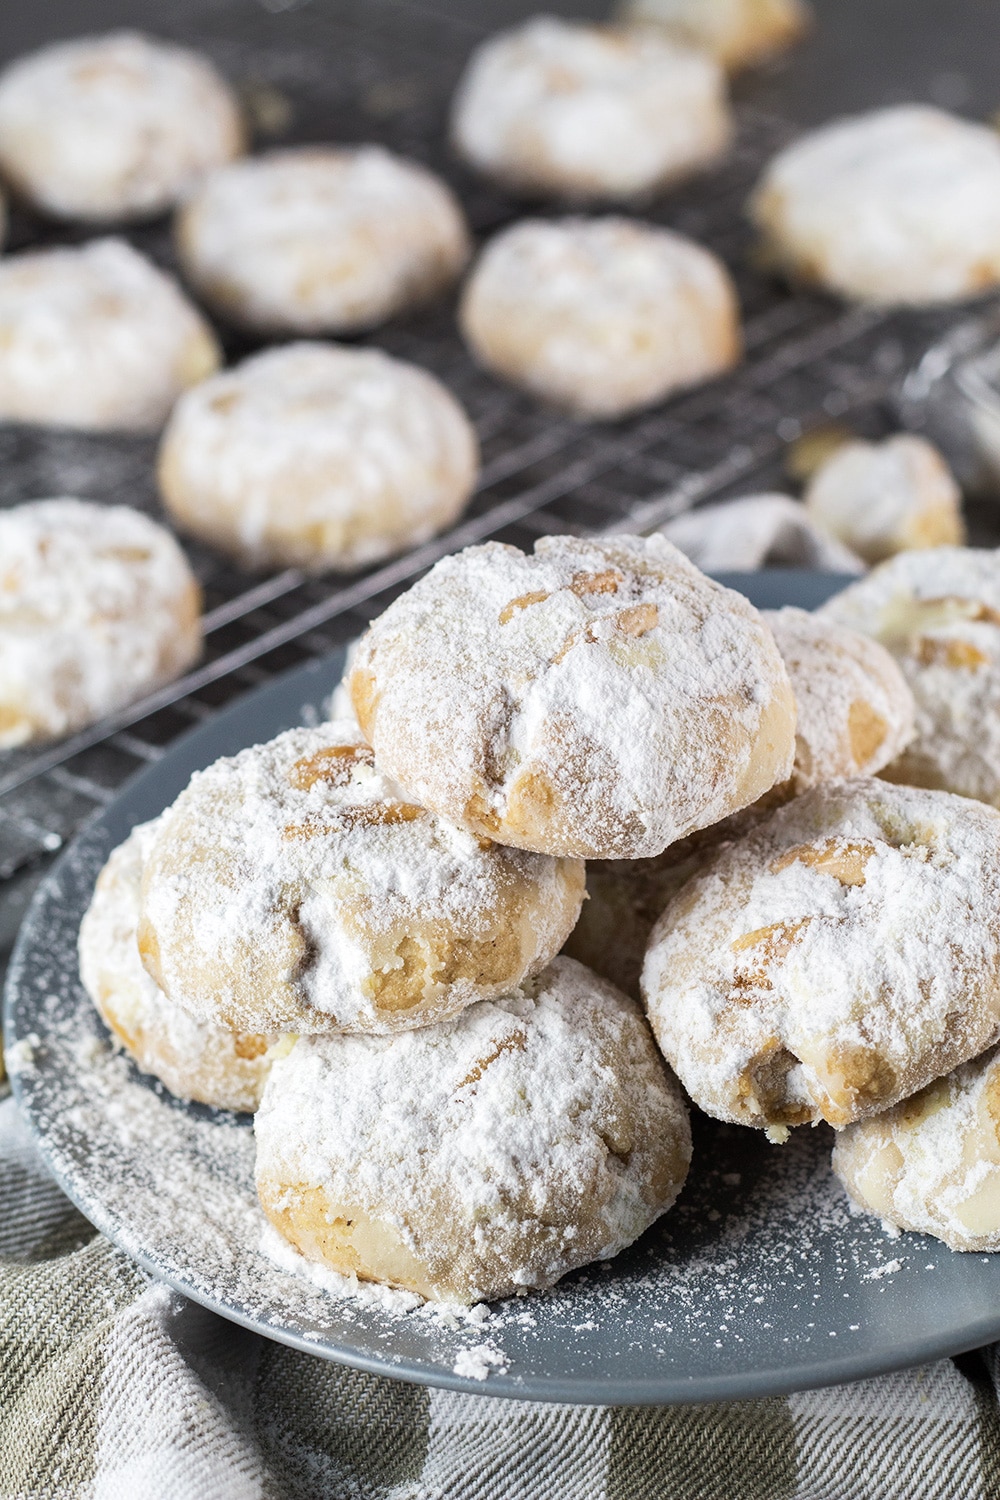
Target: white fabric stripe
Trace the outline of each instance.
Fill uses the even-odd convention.
[[[170,1326],[177,1303],[166,1287],[153,1286],[118,1319],[105,1354],[105,1370],[100,1409],[96,1478],[91,1500],[230,1500],[264,1500],[264,1473],[253,1442],[243,1435],[232,1408],[250,1399],[248,1383],[240,1393],[235,1382],[227,1388],[224,1406],[200,1378],[174,1340]],[[252,1379],[252,1370],[243,1370],[244,1381]]]
[[[413,1500],[544,1500],[605,1500],[610,1424],[608,1409],[484,1399],[440,1390],[431,1390],[429,1440],[422,1480]]]
[[[976,1399],[967,1382],[948,1359],[929,1365],[849,1385],[793,1394],[786,1399],[795,1424],[798,1468],[795,1500],[934,1500],[985,1500],[979,1462],[979,1429]]]

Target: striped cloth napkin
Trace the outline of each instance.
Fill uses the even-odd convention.
[[[1000,1495],[1000,1412],[995,1349],[848,1386],[752,1402],[700,1407],[605,1408],[536,1404],[430,1390],[355,1372],[251,1334],[152,1282],[69,1205],[45,1171],[11,1099],[0,1102],[0,1496],[5,1500],[410,1500],[987,1500]]]

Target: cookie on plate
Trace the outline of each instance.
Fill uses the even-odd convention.
[[[664,188],[714,162],[725,150],[732,132],[723,71],[709,55],[654,32],[618,30],[542,16],[488,39],[476,50],[459,85],[452,110],[452,135],[458,152],[477,170],[520,193],[576,200],[626,200]]]
[[[797,608],[761,612],[778,645],[797,703],[795,757],[791,775],[748,808],[667,848],[660,857],[638,860],[588,861],[586,902],[565,950],[631,994],[639,994],[639,980],[650,932],[671,899],[722,847],[750,831],[773,807],[819,783],[839,778],[875,774],[898,755],[914,733],[914,703],[902,673],[889,653],[871,639]]]
[[[276,150],[211,172],[184,205],[176,223],[177,252],[186,277],[210,306],[236,324],[265,335],[343,333],[370,328],[439,294],[457,278],[470,255],[469,235],[460,206],[445,184],[425,168],[373,145],[350,148],[312,146]]]
[[[349,722],[291,731],[200,771],[162,819],[145,861],[138,940],[145,967],[162,991],[199,1021],[243,1031],[350,1032],[390,1033],[445,1020],[473,1002],[501,995],[545,966],[560,949],[578,914],[585,882],[581,863],[515,851],[457,829],[415,803],[375,764],[372,751]]]
[[[774,157],[750,200],[751,215],[763,233],[768,254],[794,277],[863,303],[924,305],[958,300],[985,292],[1000,283],[1000,142],[995,131],[928,106],[901,105],[835,121],[809,133]]]
[[[901,552],[824,604],[820,615],[875,638],[894,655],[912,691],[916,706],[916,735],[884,774],[897,781],[944,789],[1000,806],[1000,551],[954,547]]]
[[[473,1006],[446,1024],[390,1037],[303,1037],[275,1063],[255,1122],[257,1188],[265,1213],[280,1233],[308,1258],[347,1275],[412,1290],[429,1299],[470,1303],[551,1285],[572,1268],[619,1253],[672,1205],[685,1179],[691,1155],[690,1127],[679,1089],[661,1061],[637,1005],[580,965],[564,957],[505,997]]]
[[[459,314],[462,331],[476,358],[488,368],[537,395],[584,417],[613,418],[661,400],[674,390],[702,382],[732,367],[742,355],[738,299],[726,268],[711,252],[673,232],[617,216],[599,219],[525,220],[500,233],[487,245],[464,288]]]
[[[814,473],[803,495],[807,512],[814,521],[872,565],[905,550],[965,543],[965,529],[961,512],[961,493],[944,459],[933,445],[915,434],[898,434],[878,444],[852,440],[835,449]]]
[[[233,94],[208,60],[194,52],[134,32],[122,31],[55,44],[13,62],[0,75],[0,172],[9,184],[38,208],[60,218],[107,222],[150,217],[179,202],[206,171],[231,160],[246,147],[243,123]]]
[[[702,47],[716,57],[730,72],[758,63],[798,41],[810,25],[811,13],[804,0],[622,0],[617,12],[624,22],[662,26],[689,44]]]
[[[819,785],[780,808],[749,834],[722,849],[674,898],[652,932],[641,981],[648,1016],[662,1049],[695,1103],[716,1118],[786,1134],[788,1126],[823,1119],[838,1128],[886,1109],[980,1052],[994,1040],[1000,1026],[1000,813],[982,804],[941,792],[862,779]]]
[[[358,568],[420,543],[456,520],[471,494],[478,474],[478,443],[472,426],[456,399],[427,371],[378,351],[317,343],[301,343],[262,352],[198,385],[179,400],[163,437],[158,462],[159,485],[166,507],[180,526],[252,566],[299,566],[314,572]]]
[[[98,878],[94,895],[79,930],[80,978],[95,1006],[115,1037],[143,1071],[156,1076],[176,1097],[249,1113],[257,1109],[271,1060],[269,1048],[277,1038],[243,1033],[202,1025],[167,1000],[143,968],[136,939],[142,873],[146,853],[155,835],[157,822],[137,826],[128,839],[113,851]]]
[[[0,750],[62,736],[100,720],[181,673],[201,655],[201,592],[183,553],[170,533],[138,511],[66,498],[32,502],[0,512]]]
[[[530,557],[513,547],[491,542],[446,558],[380,616],[362,639],[350,680],[357,717],[381,764],[419,802],[474,833],[525,849],[590,858],[642,858],[748,804],[790,773],[794,748],[794,705],[788,679],[770,632],[748,601],[704,577],[664,537],[542,538]]]
[[[79,246],[21,253],[0,259],[0,420],[95,430],[158,431],[180,393],[218,368],[221,354],[211,329],[173,280],[122,240],[107,238]]]
[[[850,1126],[838,1134],[833,1154],[833,1169],[856,1204],[899,1228],[934,1235],[956,1251],[1000,1251],[1000,1052],[995,1048],[876,1117]]]

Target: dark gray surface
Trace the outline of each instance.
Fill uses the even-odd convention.
[[[754,1397],[857,1378],[975,1347],[1000,1336],[1000,1257],[956,1255],[921,1235],[888,1239],[874,1219],[853,1217],[829,1170],[830,1131],[798,1130],[786,1147],[771,1147],[760,1134],[696,1117],[692,1176],[675,1209],[615,1262],[572,1275],[554,1291],[500,1304],[485,1328],[449,1328],[427,1317],[396,1318],[335,1299],[280,1271],[256,1250],[261,1221],[252,1190],[252,1138],[233,1116],[177,1102],[115,1055],[76,978],[75,935],[101,862],[136,822],[157,814],[182,788],[194,768],[309,717],[332,687],[340,671],[340,657],[298,671],[250,696],[175,746],[159,766],[137,778],[59,861],[40,888],[25,923],[9,974],[4,1022],[13,1049],[15,1091],[58,1181],[89,1218],[147,1268],[202,1304],[271,1337],[337,1361],[407,1380],[499,1396],[592,1403],[671,1403]],[[793,571],[735,577],[761,606],[819,603],[843,580]],[[509,1368],[482,1383],[454,1374],[458,1352],[484,1342],[502,1351]]]

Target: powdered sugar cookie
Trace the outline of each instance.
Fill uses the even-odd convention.
[[[412,1290],[428,1298],[468,1303],[551,1285],[572,1268],[617,1254],[672,1205],[684,1181],[691,1155],[689,1124],[679,1090],[661,1062],[638,1006],[572,960],[560,959],[505,998],[472,1007],[447,1024],[388,1038],[339,1037],[301,1038],[274,1066],[255,1124],[258,1194],[270,1221],[301,1253],[342,1273]]]
[[[926,106],[904,105],[839,120],[810,133],[780,153],[769,165],[751,200],[751,213],[776,260],[795,276],[852,299],[883,304],[927,304],[952,301],[983,292],[1000,283],[1000,142],[995,131]]]
[[[520,192],[576,199],[627,199],[668,186],[716,160],[727,146],[732,131],[723,73],[716,62],[705,53],[650,32],[619,31],[542,16],[488,39],[476,50],[458,89],[452,111],[452,135],[459,153],[476,169]]]
[[[79,944],[81,981],[103,1019],[142,1071],[158,1077],[175,1096],[223,1108],[252,1112],[257,1108],[270,1063],[269,1046],[277,1038],[236,1033],[199,1024],[165,997],[143,968],[136,941],[141,879],[145,855],[155,835],[157,822],[140,825],[111,855],[99,877],[92,902],[81,923]]]
[[[230,160],[244,150],[244,132],[237,104],[225,82],[206,59],[193,52],[132,32],[122,31],[50,46],[17,61],[0,73],[0,170],[9,183],[38,207],[55,216],[101,222],[145,217],[159,213],[180,200],[207,170]]]
[[[719,1119],[777,1129],[822,1118],[839,1127],[887,1108],[985,1049],[1000,1031],[1000,812],[946,793],[862,779],[818,786],[778,810],[745,837],[725,847],[671,902],[652,932],[641,981],[648,1015],[661,1047],[696,1104]]]
[[[797,41],[809,26],[810,12],[802,0],[623,0],[618,11],[623,21],[661,25],[691,45],[703,47],[731,71],[759,62]]]
[[[302,343],[263,352],[195,387],[178,402],[163,438],[158,465],[160,487],[166,506],[179,525],[255,567],[265,564],[301,566],[311,571],[356,568],[417,544],[455,521],[471,494],[478,472],[478,446],[474,430],[457,400],[428,372],[375,350]]]
[[[805,568],[859,575],[866,570],[862,560],[813,522],[800,502],[780,493],[761,493],[683,511],[658,529],[702,570],[712,574],[778,566]]]
[[[355,148],[303,147],[283,150],[235,163],[210,174],[182,209],[177,222],[177,250],[187,278],[213,307],[238,324],[266,333],[337,333],[369,328],[438,294],[456,279],[469,257],[469,238],[462,211],[447,186],[425,168],[374,145]]]
[[[418,801],[472,831],[517,847],[590,858],[643,857],[755,800],[792,769],[794,708],[789,682],[770,633],[748,601],[707,579],[662,537],[597,539],[545,537],[530,556],[493,542],[444,559],[375,621],[359,646],[350,684],[358,719],[380,762]]]
[[[957,1251],[1000,1251],[1000,1053],[995,1049],[961,1067],[883,1114],[848,1127],[838,1135],[833,1154],[833,1170],[860,1207],[903,1229],[934,1235]]]
[[[502,994],[549,963],[576,920],[583,893],[582,865],[507,849],[457,830],[416,804],[373,763],[373,754],[350,723],[291,731],[198,773],[165,816],[146,860],[138,941],[146,969],[171,1000],[205,1023],[249,1031],[358,1032],[388,1033],[444,1020],[472,1002]]]
[[[209,327],[173,281],[122,240],[104,238],[77,248],[58,248],[20,254],[0,259],[0,419],[97,430],[120,429],[155,431],[161,426],[181,391],[211,373],[220,363],[220,350]]]
[[[916,735],[885,773],[893,779],[922,786],[942,788],[1000,806],[1000,552],[955,546],[900,553],[823,605],[822,616],[874,637],[894,655],[913,693],[916,705]]]
[[[184,671],[200,655],[201,645],[200,591],[185,557],[170,534],[142,514],[126,507],[106,507],[73,499],[53,499],[0,510],[0,749],[65,735],[104,717]]]
[[[768,791],[752,806],[667,848],[663,854],[652,859],[587,862],[587,899],[565,950],[630,993],[636,994],[649,934],[671,899],[725,844],[745,835],[775,806],[821,782],[876,773],[900,753],[914,733],[914,703],[901,671],[889,653],[869,638],[797,608],[761,612],[778,646],[790,680],[797,708],[795,758],[791,776]]]
[[[856,441],[844,443],[818,468],[805,491],[805,507],[813,520],[871,564],[904,550],[964,543],[965,530],[961,514],[961,493],[941,454],[922,437],[900,433],[879,444]]]
[[[715,376],[738,362],[742,349],[736,293],[725,267],[711,252],[667,230],[618,218],[521,221],[495,237],[485,249],[465,288],[460,309],[461,332],[482,364],[534,393],[585,416],[611,418],[663,399],[671,391]]]

